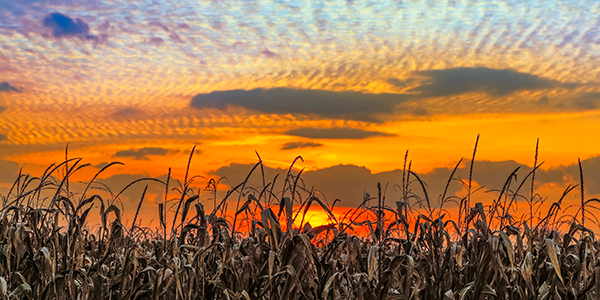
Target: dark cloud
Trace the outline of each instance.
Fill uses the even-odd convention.
[[[152,224],[158,224],[159,217],[156,203],[162,203],[164,198],[165,187],[162,183],[152,180],[143,180],[132,185],[123,192],[119,198],[121,201],[117,202],[123,216],[124,221],[131,225],[132,221],[145,187],[148,186],[145,197],[139,212],[138,221],[143,218],[142,223],[146,224],[152,221]],[[136,174],[119,174],[104,178],[98,178],[92,187],[102,188],[107,187],[115,194],[120,192],[128,185],[136,180],[154,178],[166,183],[167,175],[152,177]],[[170,185],[176,184],[175,178],[170,178]],[[98,193],[96,189],[94,192],[88,191],[90,193]]]
[[[55,38],[72,37],[78,37],[84,39],[94,39],[94,36],[89,34],[89,27],[84,21],[79,18],[73,19],[68,16],[61,13],[51,13],[44,18],[43,23],[44,26],[52,29],[52,34]]]
[[[535,90],[558,87],[562,86],[570,88],[576,86],[573,84],[564,84],[557,81],[542,78],[538,76],[507,69],[494,69],[482,67],[476,68],[456,68],[440,70],[436,70],[418,71],[413,74],[429,78],[420,86],[409,90],[412,92],[419,92],[422,97],[437,97],[454,95],[472,92],[484,92],[496,96],[506,95],[521,90]]]
[[[392,185],[402,179],[400,171],[373,174],[370,170],[363,166],[349,165],[338,165],[331,167],[303,173],[303,177],[308,187],[314,187],[325,195],[330,203],[336,199],[340,199],[343,206],[357,207],[364,200],[365,192],[373,196],[377,196],[377,183],[381,182],[384,188],[389,181]],[[393,190],[391,188],[386,191],[386,196],[390,196],[390,199],[398,199]],[[400,175],[400,177],[393,176]]]
[[[381,123],[396,112],[424,116],[429,114],[427,108],[418,105],[417,109],[406,107],[407,111],[399,105],[413,102],[424,98],[450,96],[473,92],[483,92],[497,97],[520,91],[526,91],[554,88],[574,88],[578,84],[570,83],[563,83],[534,75],[507,69],[480,68],[455,68],[440,70],[417,71],[413,73],[414,77],[403,80],[389,77],[386,82],[400,88],[407,88],[411,94],[370,94],[359,92],[339,92],[319,90],[301,90],[285,88],[217,91],[194,96],[191,101],[191,106],[200,109],[210,108],[225,110],[230,107],[241,107],[258,113],[275,114],[293,114],[326,118]],[[594,107],[595,102],[582,99],[572,105],[579,105],[581,109]],[[546,99],[542,99],[539,104],[545,104]]]
[[[386,81],[387,83],[397,87],[403,88],[416,81],[416,79],[412,78],[410,78],[406,80],[400,80],[396,78],[388,78]]]
[[[0,92],[15,92],[20,93],[20,89],[19,91],[16,87],[14,87],[7,82],[4,82],[0,83]]]
[[[584,180],[585,191],[587,195],[596,195],[600,194],[600,155],[595,157],[589,158],[581,161]],[[549,182],[554,182],[560,184],[577,184],[580,182],[579,171],[579,165],[576,163],[570,165],[558,167],[550,170],[552,172],[553,176],[549,178]]]
[[[395,134],[391,134],[382,132],[374,131],[370,131],[359,129],[333,127],[335,128],[300,128],[287,131],[285,134],[288,135],[296,136],[314,139],[364,139],[372,137],[387,137],[396,136]]]
[[[392,85],[398,87],[402,87],[406,86],[406,82],[404,81],[402,81],[396,78],[390,78],[386,80],[388,81],[387,82]]]
[[[19,172],[19,168],[20,170],[19,164],[15,162],[6,160],[0,160],[0,182],[3,183],[12,183],[17,179]]]
[[[132,107],[125,107],[116,111],[113,115],[114,116],[122,116],[138,114],[144,112],[140,110]]]
[[[429,114],[426,108],[419,107],[414,109],[413,109],[412,113],[417,116],[427,116]]]
[[[531,166],[520,164],[512,160],[508,161],[475,161],[473,172],[473,180],[477,182],[479,186],[484,186],[483,192],[492,189],[501,189],[509,176],[516,168],[520,167],[516,174],[518,184],[514,180],[511,186],[514,189],[527,175],[532,170]],[[560,190],[570,184],[579,184],[579,168],[576,163],[566,166],[561,166],[548,169],[537,169],[535,176],[536,186],[547,184],[556,185]],[[591,194],[600,194],[600,157],[595,157],[581,161],[584,175],[586,191]],[[422,180],[429,184],[430,186],[443,187],[452,171],[452,168],[438,168],[428,173],[420,174]],[[464,180],[468,180],[470,165],[470,161],[464,161],[457,170],[454,177]],[[457,181],[454,188],[461,188]]]
[[[82,40],[89,40],[93,41],[94,45],[104,44],[108,42],[108,35],[104,33],[97,35],[92,35],[90,32],[90,27],[82,19],[78,18],[74,19],[64,14],[56,12],[48,15],[44,18],[42,23],[44,27],[52,29],[51,35],[55,38],[78,38]],[[110,22],[105,22],[99,27],[105,31],[110,27]]]
[[[110,163],[106,162],[103,162],[101,163],[93,166],[96,167],[94,168],[101,169],[105,167]]]
[[[313,187],[318,191],[317,196],[323,199],[327,199],[330,204],[335,199],[341,199],[341,206],[354,207],[361,204],[365,191],[376,196],[377,188],[377,182],[382,179],[366,168],[353,165],[339,165],[313,171],[304,171],[301,177],[303,180],[299,183],[309,190]],[[254,165],[248,164],[238,164],[234,163],[211,172],[208,174],[228,178],[222,183],[232,186],[236,185],[244,180]],[[280,178],[286,175],[287,169],[264,167],[266,181],[270,183],[278,173]],[[250,177],[248,186],[254,187],[258,187],[262,186],[262,177],[260,172],[255,171]],[[278,180],[273,191],[280,191],[283,183]],[[394,178],[385,179],[384,184],[389,180]],[[394,193],[391,188],[389,193]],[[293,174],[298,174],[294,170]],[[383,174],[386,176],[391,174]]]
[[[191,106],[198,109],[209,108],[224,110],[228,107],[240,107],[260,112],[260,113],[314,115],[325,118],[341,119],[381,123],[377,115],[392,115],[395,106],[413,96],[398,94],[367,94],[359,92],[337,92],[318,90],[300,90],[284,88],[276,88],[274,89],[234,90],[224,91],[216,91],[209,93],[196,95],[191,102]]]
[[[158,47],[164,44],[164,40],[162,38],[158,37],[151,37],[147,42],[147,43]]]
[[[303,184],[310,190],[313,187],[324,194],[330,201],[337,198],[342,200],[341,206],[355,207],[361,203],[365,192],[373,196],[377,196],[377,183],[381,183],[387,198],[396,201],[400,196],[398,189],[393,187],[402,183],[402,170],[398,169],[379,173],[373,173],[368,168],[354,165],[338,165],[327,168],[302,172]],[[517,172],[517,180],[512,182],[510,188],[514,191],[531,170],[531,167],[512,161],[476,161],[473,170],[473,181],[484,188],[474,194],[476,201],[490,202],[498,197],[497,193],[485,193],[489,190],[501,190],[508,177],[516,168],[521,167]],[[567,166],[562,166],[545,170],[539,168],[536,173],[535,182],[537,187],[546,184],[557,187],[560,193],[568,184],[579,184],[579,166],[575,163]],[[432,207],[437,207],[442,194],[454,167],[435,168],[431,172],[417,174],[425,184]],[[582,161],[586,192],[591,197],[600,194],[600,157],[593,157]],[[254,165],[250,164],[232,164],[208,173],[227,178],[226,184],[235,186],[244,180]],[[468,181],[470,168],[470,161],[463,161],[456,171],[450,184],[446,195],[451,196],[464,189],[459,180]],[[269,183],[278,173],[280,178],[286,174],[287,169],[265,167],[265,178]],[[263,185],[260,172],[254,172],[250,178],[248,186],[258,187]],[[411,191],[420,197],[424,196],[422,189],[418,183],[413,181],[410,187]],[[526,195],[529,191],[530,183],[522,187],[520,193]],[[278,184],[273,191],[279,191],[282,183]],[[454,206],[453,203],[446,206]],[[387,204],[393,205],[393,202]]]
[[[497,189],[502,188],[508,177],[517,167],[522,167],[517,174],[519,179],[532,169],[530,167],[518,163],[512,160],[509,161],[475,161],[473,171],[473,178],[480,186],[484,186],[487,189]],[[468,180],[470,168],[470,161],[464,161],[457,171],[457,177]],[[444,172],[448,174],[452,171],[450,168],[445,168]],[[535,175],[540,178],[541,172],[539,172]]]
[[[138,174],[119,174],[104,178],[99,178],[97,181],[106,185],[114,193],[118,193],[129,184],[134,181],[143,178],[151,178],[151,177]],[[123,193],[126,197],[139,200],[143,191],[145,185],[148,184],[149,187],[147,192],[155,194],[164,194],[166,188],[161,183],[154,181],[148,181],[142,182],[133,185]],[[167,176],[164,175],[154,178],[166,182]]]
[[[356,207],[364,200],[365,192],[375,198],[378,192],[377,184],[381,183],[383,192],[388,200],[388,205],[395,206],[394,201],[398,200],[401,195],[398,189],[394,188],[394,185],[400,185],[402,180],[402,170],[398,169],[379,173],[374,173],[364,166],[348,165],[337,165],[331,167],[303,172],[301,178],[305,188],[309,190],[314,187],[319,197],[323,200],[323,194],[330,204],[333,199],[339,199],[343,202],[338,206]],[[428,185],[427,189],[434,206],[437,202],[438,195],[442,193],[451,171],[445,168],[441,168],[420,176]],[[235,186],[244,180],[253,166],[252,164],[238,164],[234,163],[211,172],[208,174],[228,178],[224,183],[231,186]],[[270,183],[278,173],[280,179],[287,174],[287,169],[264,167],[265,179]],[[250,177],[248,186],[255,187],[263,186],[261,173],[256,171]],[[448,195],[452,195],[462,188],[460,183],[453,181],[448,190]],[[413,186],[413,191],[417,194],[422,196],[420,187]],[[281,182],[277,182],[274,191],[279,191],[282,187]],[[292,171],[295,175],[297,172]]]
[[[269,58],[273,58],[277,57],[277,53],[273,52],[268,49],[266,49],[261,51],[262,54]]]
[[[143,159],[147,159],[148,154],[149,155],[159,155],[161,156],[166,155],[170,152],[169,151],[168,149],[153,147],[145,147],[145,148],[126,150],[122,150],[117,152],[112,156],[115,157],[132,157],[139,160]]]
[[[147,24],[149,25],[161,28],[162,29],[167,32],[170,32],[170,29],[165,25],[161,22],[157,21],[151,21]]]
[[[8,140],[7,136],[4,134],[0,133],[0,141]]]
[[[473,176],[478,183],[489,188],[501,188],[508,176],[515,168],[520,166],[521,168],[517,174],[520,181],[531,171],[531,167],[512,161],[495,162],[489,161],[476,161],[474,167]],[[537,169],[535,177],[536,184],[554,184],[560,188],[564,188],[569,184],[579,184],[579,166],[575,161],[573,164],[555,167],[548,169]],[[581,161],[584,176],[585,190],[588,195],[596,195],[600,194],[600,156],[596,156]],[[456,172],[464,178],[468,178],[468,163],[463,163],[463,166]],[[448,168],[445,172],[450,171]]]
[[[550,100],[548,96],[542,96],[540,99],[535,102],[535,104],[540,105],[548,105],[550,101],[548,100]]]
[[[178,43],[182,43],[183,42],[182,38],[177,34],[175,33],[171,33],[170,32],[169,37],[172,41],[174,41]]]
[[[572,105],[576,108],[584,110],[592,110],[598,108],[598,104],[600,104],[600,93],[595,92],[591,92],[575,98],[571,101]]]
[[[314,148],[324,146],[324,144],[311,142],[291,142],[284,144],[281,149],[282,150],[289,150],[301,148]]]

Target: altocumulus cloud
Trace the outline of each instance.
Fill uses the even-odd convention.
[[[169,150],[167,149],[155,147],[146,147],[138,149],[122,150],[117,152],[112,156],[115,157],[132,157],[139,160],[143,159],[147,159],[148,154],[149,155],[156,155],[163,156],[168,154]]]
[[[560,87],[572,88],[577,85],[570,83],[564,83],[539,77],[535,75],[519,72],[507,69],[494,69],[482,67],[476,68],[453,68],[449,69],[420,71],[414,72],[414,75],[429,78],[423,82],[423,84],[410,90],[412,92],[419,92],[421,97],[435,97],[448,96],[472,92],[484,92],[496,96],[500,96],[523,90],[535,90]]]
[[[397,136],[393,134],[375,131],[369,131],[360,129],[348,128],[343,128],[335,127],[333,128],[303,128],[293,129],[284,133],[287,135],[296,136],[314,139],[364,139],[372,137],[386,137]]]
[[[358,92],[336,92],[320,90],[301,90],[285,88],[259,89],[249,90],[238,90],[218,91],[195,95],[191,102],[191,106],[198,109],[211,108],[222,110],[232,107],[241,107],[262,113],[275,114],[287,114],[314,115],[325,118],[350,120],[381,123],[377,115],[392,115],[395,106],[413,97],[412,95],[394,94],[369,94]]]
[[[281,149],[282,150],[289,150],[301,148],[314,148],[324,146],[324,144],[311,142],[291,142],[284,144]]]

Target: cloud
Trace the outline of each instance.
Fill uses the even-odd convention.
[[[600,101],[600,93],[594,92],[590,92],[592,93],[587,93],[581,96],[577,97],[572,100],[572,105],[576,108],[582,109],[585,110],[592,110],[598,108],[598,105]]]
[[[348,165],[338,165],[316,170],[304,171],[299,182],[305,188],[309,190],[314,187],[319,198],[324,199],[323,194],[330,204],[335,198],[343,201],[337,206],[355,207],[361,204],[366,192],[375,198],[378,192],[377,184],[381,183],[383,192],[388,200],[387,204],[395,207],[395,203],[401,195],[398,189],[392,188],[397,184],[401,184],[403,171],[398,169],[379,173],[374,173],[364,166]],[[208,174],[228,178],[224,183],[230,186],[234,186],[244,181],[253,166],[252,164],[238,164],[234,163],[210,172]],[[437,202],[437,196],[442,193],[451,170],[441,168],[420,177],[428,183],[428,192],[434,206]],[[272,168],[264,166],[266,182],[271,182],[275,176],[279,174],[278,180],[273,192],[279,192],[282,187],[280,179],[287,174],[288,169]],[[250,176],[247,186],[252,187],[262,187],[262,177],[260,171],[256,171]],[[460,183],[454,181],[449,188],[448,195],[452,195],[461,188]],[[417,195],[422,195],[420,188],[412,187]],[[298,172],[292,171],[296,176]]]
[[[161,22],[155,20],[153,21],[148,22],[148,26],[149,25],[161,28],[162,29],[167,32],[170,32],[170,29],[165,25]]]
[[[8,140],[7,136],[4,134],[0,133],[0,141]]]
[[[535,101],[535,104],[540,105],[548,105],[550,102],[550,98],[548,96],[544,95],[545,96],[542,96],[539,100]]]
[[[375,195],[377,191],[377,182],[381,179],[371,173],[370,169],[353,165],[339,165],[313,171],[307,171],[303,172],[301,178],[303,179],[299,184],[309,190],[313,187],[320,192],[316,195],[323,200],[327,199],[330,204],[335,199],[341,199],[341,206],[345,206],[350,207],[357,206],[362,202],[365,191]],[[230,186],[234,186],[244,181],[249,172],[253,166],[252,164],[238,164],[234,163],[211,172],[208,174],[228,178],[223,183]],[[282,188],[282,182],[281,178],[286,175],[288,169],[272,168],[265,166],[264,168],[266,181],[271,182],[278,173],[279,177],[274,188],[274,192],[279,192]],[[249,177],[248,187],[258,187],[262,186],[262,180],[261,171],[256,171]],[[298,174],[294,170],[293,174]]]
[[[114,116],[122,116],[133,115],[138,114],[143,112],[143,111],[133,107],[123,107],[115,112],[113,115]]]
[[[385,81],[390,84],[397,87],[402,87],[406,86],[406,82],[404,81],[402,81],[396,78],[389,78]]]
[[[281,149],[282,150],[289,150],[301,148],[314,148],[324,146],[324,144],[311,142],[291,142],[284,144]]]
[[[3,82],[1,83],[0,84],[0,92],[15,92],[20,93],[20,90],[19,90],[11,85],[7,82]]]
[[[485,186],[486,189],[500,189],[506,181],[508,177],[517,167],[522,167],[517,174],[519,179],[526,175],[531,169],[530,167],[516,162],[512,160],[506,161],[478,161],[476,160],[473,166],[473,179],[481,186]],[[470,168],[470,161],[465,160],[457,170],[456,176],[468,180]],[[450,174],[452,170],[449,168],[441,168],[442,173]],[[538,177],[542,176],[541,172],[536,172],[536,176]]]
[[[455,68],[440,70],[431,70],[414,72],[415,75],[422,76],[428,78],[423,84],[415,88],[408,90],[412,92],[419,92],[422,97],[440,97],[472,92],[484,92],[496,96],[500,96],[523,90],[535,90],[559,87],[561,86],[570,88],[576,86],[573,84],[564,84],[553,80],[542,78],[538,76],[507,69],[494,69],[482,67],[476,68]]]
[[[0,160],[0,182],[3,183],[12,183],[17,179],[19,172],[19,168],[20,170],[19,164],[15,162],[6,160]]]
[[[492,189],[501,189],[509,176],[517,167],[521,167],[517,173],[517,182],[520,183],[531,170],[531,166],[524,165],[511,160],[507,161],[475,161],[473,172],[473,179],[481,186],[485,186],[484,191]],[[544,185],[556,186],[561,191],[569,184],[579,184],[579,165],[576,163],[565,166],[560,166],[547,169],[538,169],[535,174],[535,183],[537,187]],[[590,195],[596,195],[600,194],[600,156],[587,159],[581,161],[583,170],[585,187],[586,192]],[[427,183],[431,186],[441,187],[447,181],[448,177],[452,171],[452,168],[437,168],[430,172],[419,175],[423,181]],[[469,161],[464,161],[458,169],[454,177],[468,180],[470,163]],[[518,185],[514,180],[510,187],[515,189]],[[528,192],[527,184],[524,188]],[[524,194],[524,189],[519,192]]]
[[[275,58],[277,57],[277,53],[273,52],[268,49],[265,49],[259,52],[261,53],[267,57],[270,58]]]
[[[414,109],[413,108],[412,112],[414,115],[419,116],[425,116],[429,115],[429,114],[426,108],[420,107],[418,107]]]
[[[374,131],[370,131],[359,129],[333,127],[335,128],[300,128],[287,131],[285,134],[288,135],[296,136],[314,139],[364,139],[372,137],[387,137],[396,136],[395,134],[391,134],[382,132]]]
[[[325,118],[341,119],[381,123],[377,115],[392,115],[396,105],[413,96],[400,94],[367,94],[359,92],[336,92],[320,90],[300,90],[285,88],[269,89],[238,90],[218,91],[194,96],[191,102],[191,106],[198,109],[211,108],[223,110],[229,107],[238,107],[269,114],[287,114],[314,115]]]
[[[110,164],[107,162],[103,162],[101,163],[93,166],[96,167],[94,168],[101,169],[107,166],[108,165]]]
[[[416,79],[414,78],[410,78],[406,80],[403,81],[396,78],[388,78],[386,81],[387,83],[396,87],[398,87],[402,88],[406,87],[410,84],[416,81]]]
[[[158,224],[158,212],[156,202],[163,202],[165,189],[165,186],[159,182],[151,180],[144,180],[136,183],[132,185],[119,196],[121,201],[117,204],[121,209],[120,204],[122,204],[122,213],[124,220],[130,225],[132,221],[145,187],[148,186],[145,197],[139,212],[138,221],[142,218],[145,218],[142,223],[146,224],[153,219],[152,224]],[[167,182],[167,175],[162,175],[157,177],[153,177],[136,174],[120,174],[114,175],[107,178],[100,178],[91,186],[96,187],[107,187],[115,194],[120,192],[128,185],[136,180],[144,178],[151,178],[160,180],[163,182]],[[175,178],[171,178],[170,185],[176,184]]]
[[[94,36],[89,34],[89,27],[84,21],[79,18],[73,19],[66,15],[61,13],[51,13],[44,18],[43,23],[44,26],[52,29],[52,34],[55,38],[72,37],[78,37],[84,39],[94,39]]]
[[[323,193],[330,201],[336,198],[342,200],[341,206],[354,207],[361,203],[365,192],[377,197],[377,183],[381,183],[388,199],[399,200],[400,192],[393,186],[402,184],[402,170],[398,169],[379,173],[374,173],[366,167],[353,165],[339,165],[316,170],[302,172],[302,182],[309,190],[313,187]],[[498,193],[486,193],[486,191],[502,189],[509,175],[518,167],[517,180],[512,182],[510,187],[513,192],[530,171],[532,167],[511,161],[476,161],[473,170],[473,180],[484,189],[474,194],[476,201],[490,202],[498,198]],[[559,196],[568,184],[579,184],[579,166],[575,164],[548,169],[537,169],[535,177],[535,184],[538,189],[542,184],[555,189]],[[425,184],[432,207],[439,207],[439,200],[452,173],[453,167],[444,167],[417,174]],[[582,165],[587,198],[600,194],[600,156],[587,159],[582,161]],[[234,186],[242,182],[254,165],[250,164],[231,164],[208,173],[227,178],[225,184]],[[470,161],[463,161],[454,175],[453,179],[461,179],[466,182],[469,177]],[[266,182],[271,182],[276,175],[285,176],[287,169],[264,167]],[[463,185],[457,180],[451,180],[446,196],[451,196],[464,189]],[[250,178],[247,186],[256,187],[263,186],[260,171],[255,171]],[[422,187],[414,181],[409,188],[417,195],[423,197]],[[531,181],[520,189],[520,194],[528,194]],[[278,182],[274,192],[281,188],[282,183]],[[387,204],[394,206],[392,202]],[[447,207],[455,204],[447,204]]]
[[[591,195],[596,195],[600,194],[600,156],[596,156],[581,161],[584,180],[585,193],[587,194],[586,199]],[[574,184],[579,184],[580,180],[579,173],[579,167],[577,163],[559,167],[549,170],[553,172],[553,176],[549,178],[549,181],[561,184],[565,184],[569,183]]]
[[[158,155],[163,156],[168,154],[169,150],[167,149],[155,147],[146,147],[135,150],[133,149],[127,150],[122,150],[117,152],[112,156],[115,157],[132,157],[138,160],[147,159],[148,154],[149,155]]]
[[[163,45],[164,44],[164,40],[162,38],[158,37],[151,37],[147,42],[147,44],[150,44],[158,47]]]

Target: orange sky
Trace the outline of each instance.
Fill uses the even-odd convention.
[[[523,166],[517,175],[520,181],[533,166],[536,140],[540,139],[539,161],[545,161],[536,188],[551,200],[559,196],[567,185],[578,183],[577,158],[583,161],[589,197],[600,195],[597,187],[600,117],[598,3],[591,1],[555,1],[514,5],[506,1],[452,1],[448,3],[425,1],[364,3],[343,1],[305,3],[182,1],[172,4],[140,0],[124,2],[47,0],[0,4],[5,13],[0,18],[0,193],[5,196],[19,169],[39,177],[49,164],[62,161],[67,143],[70,157],[83,157],[90,166],[78,172],[74,180],[89,181],[107,162],[120,161],[126,165],[112,167],[99,177],[119,190],[129,180],[143,176],[163,178],[171,167],[174,178],[183,179],[190,149],[197,144],[197,151],[191,165],[191,174],[204,176],[194,183],[202,189],[210,178],[227,177],[222,191],[242,180],[260,155],[266,167],[282,176],[297,155],[304,157],[295,168],[307,173],[306,187],[321,190],[329,203],[339,197],[339,207],[355,207],[367,192],[374,196],[377,182],[388,183],[389,203],[393,208],[399,195],[392,187],[402,181],[398,176],[407,149],[413,170],[427,179],[431,197],[437,200],[454,165],[462,158],[466,159],[457,175],[464,180],[477,134],[480,138],[475,165],[474,180],[485,183],[485,190],[501,188],[513,168]],[[161,188],[151,186],[150,201],[144,208],[144,220],[154,219]],[[123,197],[125,212],[135,209],[142,185]],[[489,202],[492,194],[482,192],[481,201]],[[203,193],[201,199],[211,206],[213,200]],[[452,192],[461,193],[457,182]],[[575,192],[567,201],[576,202]]]

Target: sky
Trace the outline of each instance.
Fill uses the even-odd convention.
[[[374,195],[378,181],[388,187],[390,199],[395,199],[407,149],[412,170],[423,177],[434,195],[439,195],[458,160],[464,158],[456,176],[465,179],[477,135],[479,139],[473,176],[477,184],[490,189],[500,189],[514,168],[521,166],[518,176],[522,179],[533,166],[537,141],[539,137],[539,162],[544,162],[537,180],[537,191],[556,198],[568,184],[579,183],[577,160],[581,159],[587,181],[588,196],[599,195],[600,140],[596,139],[600,123],[600,3],[591,1],[166,1],[0,0],[0,189],[5,194],[19,171],[39,177],[50,164],[64,160],[67,143],[70,157],[81,157],[89,166],[79,172],[79,181],[87,180],[113,160],[125,163],[103,172],[99,178],[117,190],[139,176],[165,178],[170,167],[174,177],[183,179],[192,146],[197,145],[189,172],[202,176],[195,183],[204,187],[211,178],[228,177],[221,182],[225,189],[242,181],[260,156],[270,177],[285,172],[298,155],[295,171],[303,169],[307,189],[317,188],[327,200],[340,199],[338,206],[355,207],[367,192]],[[163,189],[151,186],[147,220],[155,211]],[[123,199],[125,208],[135,208],[143,185]],[[460,183],[454,182],[452,192],[460,194]],[[200,197],[210,206],[209,196]]]

